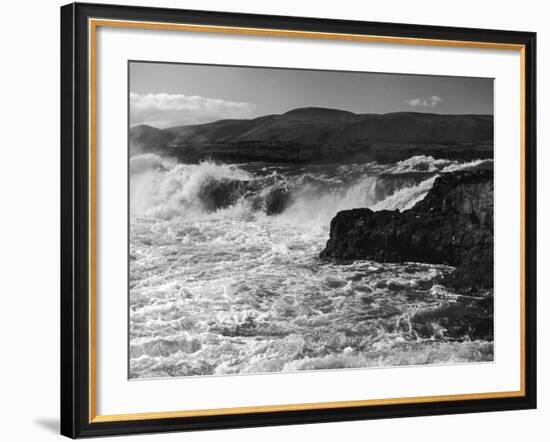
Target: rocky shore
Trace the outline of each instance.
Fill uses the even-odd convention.
[[[385,210],[375,212],[367,208],[340,211],[331,221],[330,236],[325,249],[320,254],[321,258],[339,260],[372,260],[380,262],[420,262],[451,265],[457,268],[443,283],[461,292],[473,294],[492,288],[493,284],[493,170],[470,170],[443,174],[436,179],[432,188],[423,200],[410,209],[402,212]]]

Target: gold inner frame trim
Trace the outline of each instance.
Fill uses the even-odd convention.
[[[329,33],[273,29],[169,23],[132,21],[90,18],[88,22],[89,50],[89,76],[88,80],[89,92],[89,230],[88,234],[89,242],[89,381],[88,422],[93,423],[224,415],[237,415],[241,414],[357,407],[451,401],[491,399],[521,397],[525,396],[525,340],[526,336],[525,315],[526,311],[525,272],[525,125],[526,92],[525,87],[525,46],[520,44],[432,39],[337,33]],[[211,409],[204,409],[101,415],[96,414],[96,252],[96,54],[96,31],[99,26],[108,27],[244,35],[334,40],[361,42],[453,47],[518,51],[520,55],[520,181],[520,313],[520,389],[516,391],[508,391],[394,398],[274,405],[253,406]]]

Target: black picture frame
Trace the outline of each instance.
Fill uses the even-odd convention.
[[[536,408],[536,100],[536,33],[524,32],[306,18],[158,8],[74,3],[61,7],[61,296],[61,434],[73,438],[125,434],[231,428],[433,415]],[[89,29],[88,22],[90,18],[237,27],[241,28],[272,29],[320,33],[348,34],[451,41],[521,45],[524,52],[524,221],[524,325],[524,396],[503,397],[365,406],[247,413],[210,416],[150,418],[136,420],[94,421],[90,417],[90,346],[90,242],[88,233],[91,221],[89,212],[91,192],[89,181],[90,158],[88,149],[89,131]]]

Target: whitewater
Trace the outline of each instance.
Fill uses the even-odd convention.
[[[406,210],[422,199],[440,173],[476,167],[490,160],[480,160],[464,163],[419,155],[394,164],[297,165],[260,163],[224,164],[208,161],[197,164],[183,164],[150,153],[130,158],[129,313],[129,378],[145,378],[270,372],[490,361],[493,356],[493,342],[449,338],[438,324],[430,324],[433,334],[420,336],[410,324],[416,314],[452,304],[461,296],[439,285],[440,278],[453,270],[451,266],[416,263],[397,264],[360,261],[335,263],[318,259],[329,237],[330,221],[338,211],[365,206],[375,210]]]

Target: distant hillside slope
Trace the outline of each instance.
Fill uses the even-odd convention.
[[[129,139],[132,152],[134,154],[155,150],[172,142],[175,138],[169,132],[146,125],[141,125],[130,128]]]
[[[183,157],[199,157],[207,155],[224,159],[263,159],[279,161],[285,158],[307,161],[369,153],[375,157],[389,153],[382,147],[387,143],[407,144],[401,152],[412,148],[411,144],[432,146],[437,150],[445,150],[450,145],[481,145],[485,156],[492,150],[493,130],[493,117],[488,115],[447,115],[405,112],[385,114],[356,114],[342,110],[319,108],[298,108],[280,115],[271,115],[245,120],[221,120],[206,124],[182,126],[162,130],[143,125],[133,127],[130,131],[130,142],[133,153],[155,151]],[[389,146],[392,153],[396,146]]]

